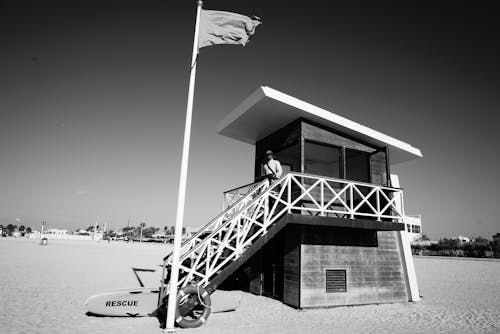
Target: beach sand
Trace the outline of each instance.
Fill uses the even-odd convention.
[[[90,317],[85,315],[84,301],[95,293],[121,288],[137,287],[138,283],[130,267],[157,269],[156,273],[146,273],[142,275],[147,286],[158,286],[161,274],[158,265],[170,249],[169,245],[135,243],[50,240],[48,246],[39,246],[39,240],[2,238],[0,242],[0,333],[160,333],[157,318],[120,318]],[[269,298],[242,293],[242,304],[238,311],[211,315],[207,324],[198,329],[180,330],[181,333],[416,333],[500,333],[500,261],[485,261],[461,259],[415,257],[415,262],[422,301],[418,303],[372,305],[298,311]]]

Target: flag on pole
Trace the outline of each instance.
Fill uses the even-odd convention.
[[[198,43],[198,47],[200,48],[217,44],[237,44],[246,45],[250,37],[255,33],[255,28],[262,23],[258,17],[250,17],[235,13],[223,11],[207,10],[201,10],[200,34]]]

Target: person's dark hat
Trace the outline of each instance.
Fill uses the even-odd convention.
[[[272,155],[274,156],[273,152],[271,150],[267,150],[265,154],[265,156]]]

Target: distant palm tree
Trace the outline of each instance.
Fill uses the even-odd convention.
[[[16,230],[17,226],[18,225],[8,224],[7,227],[7,233],[10,237],[15,230]]]
[[[140,242],[142,242],[143,232],[143,230],[146,225],[146,223],[145,222],[141,222],[140,225]]]

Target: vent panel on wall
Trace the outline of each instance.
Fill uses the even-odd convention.
[[[346,270],[333,270],[327,269],[326,272],[326,292],[328,293],[339,292],[345,292],[347,291],[346,284]]]

